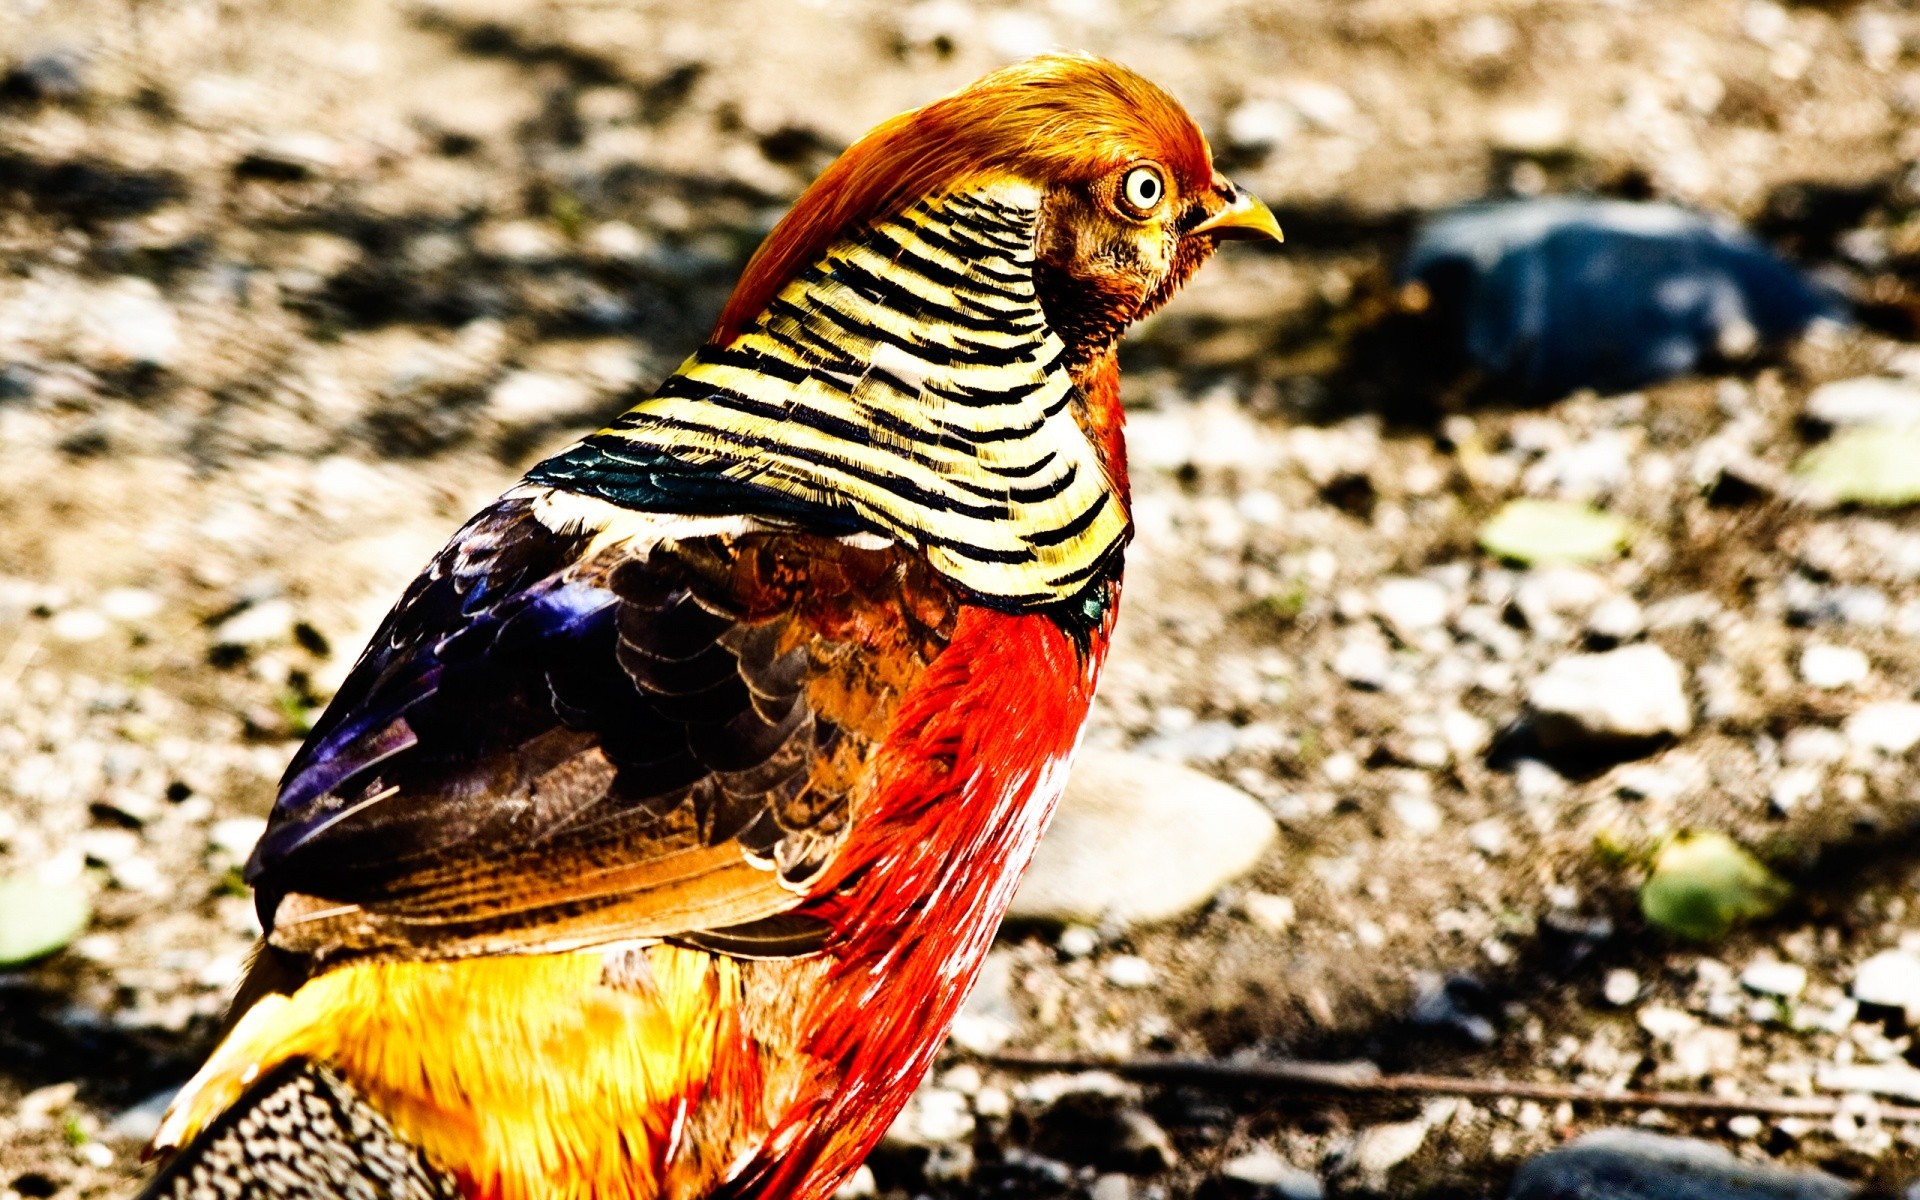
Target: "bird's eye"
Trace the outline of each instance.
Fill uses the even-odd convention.
[[[1150,167],[1137,167],[1127,173],[1122,186],[1122,196],[1127,206],[1136,213],[1144,214],[1150,212],[1158,206],[1165,194],[1165,185],[1159,173]]]

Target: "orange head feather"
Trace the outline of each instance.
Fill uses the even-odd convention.
[[[1047,55],[1002,68],[958,92],[884,122],[850,147],[816,180],[757,250],[719,319],[714,340],[726,341],[748,325],[786,283],[857,225],[889,216],[920,198],[956,189],[980,177],[1009,174],[1041,187],[1091,182],[1137,160],[1151,160],[1168,169],[1178,190],[1190,195],[1230,186],[1215,177],[1206,140],[1188,113],[1165,91],[1122,66],[1090,56]]]

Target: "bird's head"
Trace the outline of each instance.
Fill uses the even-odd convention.
[[[895,213],[919,200],[999,182],[1021,182],[1041,195],[1040,218],[1035,226],[1035,284],[1049,323],[1078,367],[1104,359],[1128,324],[1157,309],[1226,238],[1281,238],[1280,228],[1265,205],[1215,172],[1206,139],[1181,105],[1163,90],[1122,66],[1089,56],[1048,55],[1006,67],[953,94],[889,120],[855,143],[816,180],[760,247],[720,319],[717,338],[725,341],[752,321],[784,284],[852,229]]]

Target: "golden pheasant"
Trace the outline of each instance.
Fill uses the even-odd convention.
[[[403,595],[291,765],[248,871],[267,933],[220,1046],[170,1109],[155,1146],[171,1158],[147,1193],[165,1197],[820,1198],[854,1170],[928,1070],[1058,798],[1105,653],[1130,526],[1115,347],[1126,325],[1160,306],[1227,237],[1280,235],[1269,210],[1217,174],[1196,124],[1168,94],[1119,66],[1092,58],[1044,56],[879,125],[831,165],[759,248],[706,343],[648,400],[549,460],[466,524]]]

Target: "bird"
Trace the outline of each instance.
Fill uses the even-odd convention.
[[[246,871],[265,932],[212,1055],[173,1101],[149,1150],[164,1161],[144,1196],[823,1200],[856,1170],[933,1063],[1060,795],[1107,651],[1131,527],[1116,348],[1126,327],[1162,306],[1226,239],[1282,237],[1271,210],[1216,171],[1205,136],[1175,98],[1131,70],[1094,56],[1046,55],[1014,64],[872,129],[824,169],[752,255],[710,335],[662,385],[608,425],[543,460],[462,527],[398,600],[290,764]]]

